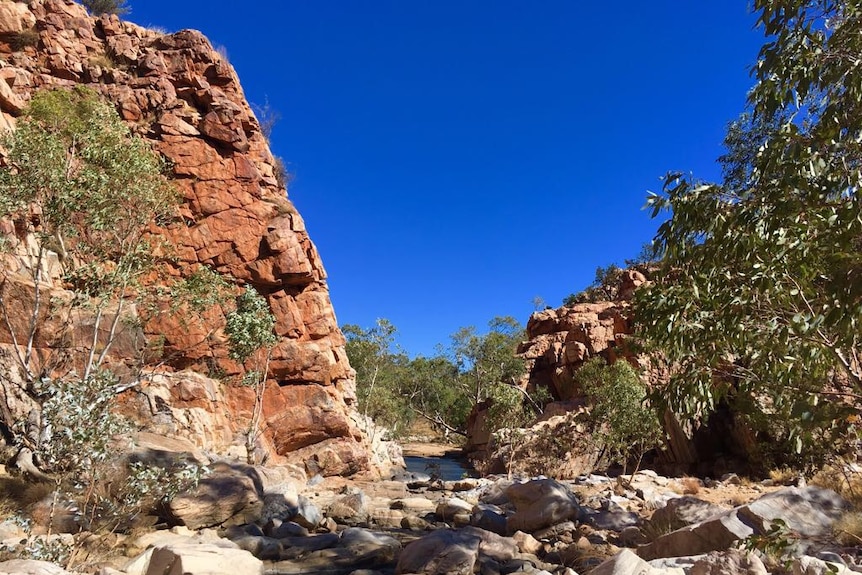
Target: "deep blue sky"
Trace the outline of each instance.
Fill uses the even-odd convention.
[[[268,104],[282,115],[272,134],[273,152],[283,157],[295,178],[289,191],[321,253],[339,322],[369,326],[383,316],[399,327],[399,340],[410,354],[429,353],[462,325],[484,326],[494,315],[512,315],[525,324],[537,295],[556,307],[564,296],[589,284],[597,267],[635,256],[657,228],[642,209],[647,190],[660,188],[659,178],[671,169],[715,179],[725,125],[742,111],[761,37],[746,1],[626,0],[619,2],[472,0],[268,0],[243,3],[224,0],[131,0],[131,21],[172,31],[195,27],[227,51],[251,103]]]

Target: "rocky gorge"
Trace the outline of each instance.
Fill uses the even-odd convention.
[[[707,479],[665,477],[649,470],[618,477],[596,474],[598,455],[569,416],[583,404],[583,393],[571,385],[573,373],[590,357],[628,357],[628,297],[646,278],[637,271],[625,275],[618,300],[536,312],[528,325],[529,340],[519,350],[528,363],[528,387],[548,387],[555,397],[539,424],[542,437],[581,437],[578,446],[568,442],[551,479],[541,474],[548,452],[543,445],[516,453],[482,433],[480,414],[473,421],[469,447],[491,461],[485,477],[444,481],[433,474],[403,472],[399,446],[381,440],[356,410],[355,384],[328,292],[324,267],[298,212],[288,198],[280,167],[229,63],[200,33],[187,30],[168,35],[108,16],[93,17],[72,0],[1,1],[0,9],[0,129],[13,129],[36,90],[86,85],[111,102],[127,124],[166,158],[182,201],[176,219],[151,228],[173,248],[163,273],[184,278],[203,266],[263,294],[274,316],[277,339],[269,362],[254,464],[245,463],[244,433],[255,409],[254,391],[236,383],[245,370],[226,350],[223,310],[212,309],[199,324],[190,325],[164,309],[141,324],[123,323],[109,361],[122,366],[144,338],[160,343],[149,375],[120,395],[120,410],[139,424],[130,460],[156,465],[190,461],[208,470],[197,483],[122,532],[92,533],[80,511],[50,491],[32,503],[36,524],[24,524],[0,507],[0,573],[138,575],[242,573],[358,575],[389,574],[594,574],[843,573],[862,571],[857,542],[835,536],[851,505],[835,491],[798,480],[755,482],[721,470],[722,462],[711,461]],[[58,345],[57,334],[71,331],[99,338],[87,313],[67,317],[39,307],[26,265],[33,243],[15,221],[3,220],[0,232],[13,248],[2,255],[5,320],[0,326],[0,370],[15,372],[15,348],[26,339],[29,317],[41,318],[45,326],[34,335],[36,353],[48,356]],[[705,456],[677,421],[666,421],[670,447],[660,464],[686,470]],[[0,389],[4,421],[26,420],[34,402],[6,377]],[[70,296],[61,274],[60,252],[49,258],[43,281],[47,301],[61,307]],[[0,466],[0,486],[11,491],[12,477]]]

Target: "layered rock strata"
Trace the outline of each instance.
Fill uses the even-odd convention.
[[[279,160],[274,158],[231,65],[200,32],[185,30],[171,35],[146,29],[111,16],[91,17],[81,5],[69,0],[33,0],[28,3],[1,1],[0,11],[0,129],[12,129],[35,90],[86,85],[110,100],[134,132],[147,138],[169,162],[182,203],[177,223],[158,230],[173,248],[172,275],[183,276],[204,265],[242,284],[250,284],[266,297],[275,316],[278,341],[272,353],[264,403],[264,449],[275,457],[301,453],[304,462],[326,474],[358,472],[369,467],[367,440],[351,417],[355,400],[353,376],[328,293],[325,270],[300,216],[287,198]],[[202,326],[181,325],[174,314],[163,314],[144,328],[148,335],[164,337],[164,356],[175,369],[192,368],[221,374],[226,381],[239,376],[243,368],[228,359],[223,336],[216,327],[224,322],[220,311],[214,312]],[[169,402],[178,409],[214,410],[237,433],[253,408],[253,397],[246,389],[227,389],[224,405],[214,405],[201,385],[168,386]],[[12,344],[8,330],[0,330],[1,343]]]

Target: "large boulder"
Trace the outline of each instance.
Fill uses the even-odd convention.
[[[198,544],[194,543],[184,544],[179,543],[151,548],[127,566],[125,572],[129,575],[215,575],[258,574],[263,572],[263,563],[246,550],[208,543]]]
[[[486,558],[502,563],[512,560],[518,555],[519,551],[513,540],[473,527],[457,530],[439,530],[408,544],[400,554],[396,568],[396,574],[449,575],[472,575],[480,559]]]
[[[239,525],[253,522],[260,518],[263,507],[263,502],[254,477],[247,472],[248,468],[240,465],[238,469],[226,464],[220,464],[214,473],[202,479],[194,490],[178,495],[170,501],[169,510],[173,518],[179,523],[191,529],[200,529],[209,527]]]
[[[728,508],[707,502],[692,496],[683,496],[670,499],[665,505],[654,512],[649,521],[652,525],[671,530],[675,530],[688,525],[705,521],[714,516],[726,513]]]
[[[577,517],[580,509],[577,497],[568,487],[561,483],[551,479],[540,479],[512,485],[506,490],[507,499],[515,506],[515,513],[507,518],[507,529],[510,534],[518,531],[531,532]]]
[[[638,555],[647,560],[656,558],[689,556],[727,549],[736,542],[752,535],[766,533],[774,520],[781,519],[790,530],[806,537],[821,537],[830,535],[833,522],[847,509],[847,503],[833,491],[816,487],[797,488],[789,487],[766,495],[751,503],[669,533],[638,549]]]

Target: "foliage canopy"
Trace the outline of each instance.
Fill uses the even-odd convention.
[[[766,406],[765,418],[789,423],[783,431],[771,429],[800,450],[810,430],[825,431],[842,419],[821,406],[824,395],[850,388],[857,394],[862,390],[859,335],[862,316],[862,209],[858,193],[862,177],[862,72],[857,61],[862,49],[862,7],[858,3],[832,0],[756,0],[753,4],[767,38],[753,72],[758,81],[749,95],[749,112],[729,127],[721,183],[706,183],[676,172],[666,176],[662,193],[649,195],[653,216],[670,215],[660,227],[655,242],[665,260],[652,288],[638,293],[635,310],[643,334],[657,345],[679,372],[664,395],[673,409],[686,414],[707,413],[722,399],[743,404]]]
[[[81,2],[88,10],[91,14],[96,15],[109,14],[124,15],[130,12],[130,9],[127,4],[127,0],[81,0]]]

